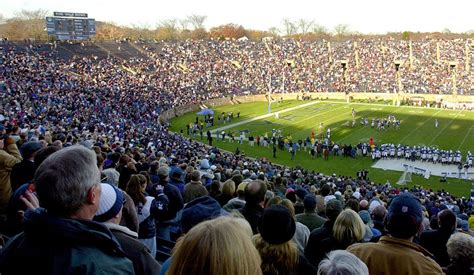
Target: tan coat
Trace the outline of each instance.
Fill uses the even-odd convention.
[[[17,144],[10,144],[3,149],[5,150],[0,150],[0,215],[4,215],[6,212],[6,208],[12,193],[10,178],[11,171],[13,166],[18,163],[21,162],[22,158],[20,153],[16,145]]]
[[[364,243],[351,245],[347,250],[363,261],[367,266],[371,275],[388,274],[443,274],[441,267],[432,259],[430,257],[430,253],[422,247],[412,242],[394,238],[387,236],[382,236],[378,243]]]

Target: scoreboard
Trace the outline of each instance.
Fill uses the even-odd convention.
[[[87,39],[96,34],[95,20],[91,18],[87,18],[87,14],[85,13],[56,12],[54,12],[54,16],[46,18],[46,28],[48,35],[54,36],[59,40],[82,40]]]

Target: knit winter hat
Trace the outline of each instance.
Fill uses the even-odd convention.
[[[282,244],[287,242],[291,240],[295,233],[296,227],[295,222],[289,210],[285,207],[281,205],[272,205],[272,206],[264,210],[263,215],[258,225],[258,228],[262,238],[267,242],[271,244]]]
[[[123,202],[124,200],[122,191],[114,186],[107,184],[102,183],[101,186],[102,189],[100,199],[99,208],[95,215],[94,220],[100,222],[105,222],[111,219],[117,215],[123,207]]]

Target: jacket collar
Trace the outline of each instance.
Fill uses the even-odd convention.
[[[401,246],[409,248],[419,252],[429,257],[433,257],[433,254],[432,254],[421,246],[413,242],[388,236],[382,236],[379,241],[380,242],[385,244]]]
[[[122,232],[123,233],[134,238],[138,238],[138,233],[130,230],[130,229],[124,226],[118,225],[113,223],[105,222],[107,223],[103,223],[107,228],[113,232],[116,231]]]

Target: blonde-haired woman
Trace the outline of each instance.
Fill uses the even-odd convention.
[[[360,217],[356,212],[351,209],[344,209],[338,216],[334,224],[333,229],[333,237],[335,238],[336,242],[337,249],[345,249],[349,246],[357,242],[361,242],[365,234],[365,225]]]
[[[185,275],[189,274],[198,275],[219,274],[234,275],[246,275],[261,274],[260,263],[261,265],[261,259],[251,240],[252,231],[249,224],[243,219],[226,217],[222,217],[200,223],[191,229],[186,235],[179,239],[173,251],[171,266],[166,274],[177,275]]]
[[[216,196],[216,199],[222,207],[226,204],[227,204],[230,199],[234,198],[234,195],[236,190],[235,183],[233,180],[229,179],[223,183],[222,190],[220,194]]]
[[[262,259],[262,270],[263,274],[316,274],[317,270],[310,264],[299,250],[296,244],[292,239],[295,233],[296,229],[295,221],[289,209],[282,205],[273,205],[265,209],[261,220],[258,227],[260,233],[253,237],[254,243]]]

